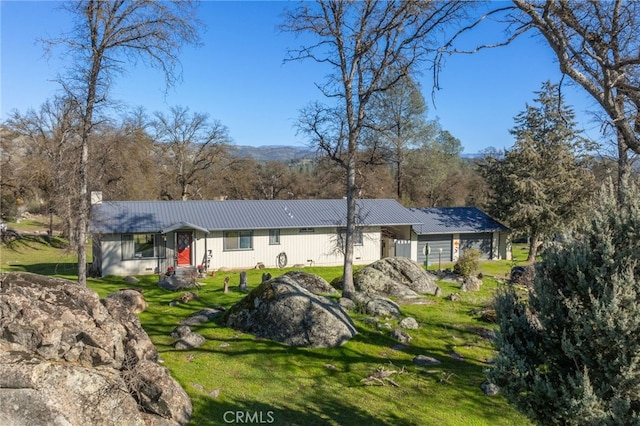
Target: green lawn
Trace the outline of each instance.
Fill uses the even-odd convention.
[[[490,306],[495,291],[501,284],[493,278],[485,276],[483,289],[476,293],[462,293],[462,302],[451,302],[441,298],[429,297],[430,305],[402,305],[403,314],[416,318],[421,326],[419,330],[409,332],[414,338],[406,347],[400,347],[382,331],[364,322],[365,316],[358,314],[351,315],[360,333],[341,348],[325,349],[295,348],[244,334],[212,322],[193,328],[208,339],[204,345],[193,351],[175,351],[170,333],[180,320],[203,307],[222,306],[229,307],[245,295],[237,291],[239,272],[228,272],[204,279],[198,293],[199,299],[186,304],[168,306],[179,294],[157,288],[157,276],[138,277],[150,308],[139,315],[145,329],[158,348],[164,364],[190,395],[194,405],[192,425],[216,425],[248,423],[264,423],[285,425],[529,425],[528,421],[507,404],[502,396],[487,397],[480,388],[488,361],[493,355],[491,342],[481,336],[495,325],[480,322],[479,311]],[[29,241],[10,248],[1,245],[1,270],[24,270],[74,279],[73,255],[40,241]],[[118,277],[106,277],[101,279],[89,279],[89,285],[102,297],[118,289],[132,286]],[[361,380],[380,369],[398,371],[390,377],[398,385],[365,386]],[[432,368],[414,366],[411,359],[419,353],[441,359],[442,364]],[[341,274],[341,268],[305,268],[329,281]],[[263,271],[277,275],[287,270],[248,270],[248,280],[251,287],[258,285]],[[504,276],[512,266],[510,262],[490,265],[496,276]],[[460,290],[456,284],[440,282],[444,296]],[[224,294],[222,289],[225,276],[230,276],[231,292]],[[462,360],[451,358],[453,352],[463,356]],[[398,320],[389,320],[389,324],[394,327]]]

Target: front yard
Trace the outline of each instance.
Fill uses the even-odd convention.
[[[89,286],[102,297],[116,290],[133,286],[141,288],[150,307],[139,315],[142,325],[158,348],[164,364],[190,395],[194,408],[192,425],[215,425],[249,423],[268,423],[282,425],[336,425],[355,424],[392,425],[502,425],[530,424],[527,420],[507,404],[502,396],[486,396],[480,388],[493,353],[490,337],[495,325],[481,321],[482,312],[490,308],[494,293],[502,284],[488,274],[504,277],[514,262],[481,262],[485,278],[481,292],[461,294],[463,300],[456,302],[445,300],[448,294],[461,291],[456,283],[440,282],[442,297],[428,296],[429,304],[401,305],[403,314],[415,318],[421,326],[418,330],[408,330],[413,339],[408,345],[400,345],[388,335],[388,326],[395,327],[397,319],[382,321],[382,325],[369,324],[361,313],[351,314],[360,334],[340,348],[326,349],[296,348],[258,338],[224,327],[213,321],[193,328],[208,340],[199,349],[183,351],[173,349],[170,333],[180,320],[205,307],[221,306],[229,307],[245,295],[238,291],[239,272],[226,272],[201,280],[201,287],[195,291],[198,298],[185,304],[169,305],[182,293],[172,293],[157,287],[157,276],[142,276],[137,284],[126,283],[120,276],[89,280]],[[29,240],[11,248],[2,246],[1,270],[23,270],[74,279],[73,254],[38,240]],[[396,371],[390,376],[397,386],[387,382],[368,387],[362,380],[379,370]],[[305,268],[306,272],[317,274],[329,281],[341,275],[341,268]],[[249,287],[257,286],[264,271],[275,276],[289,270],[247,270]],[[427,355],[442,361],[437,367],[418,367],[411,362],[416,355]],[[231,285],[229,294],[222,293],[223,281],[229,275]]]

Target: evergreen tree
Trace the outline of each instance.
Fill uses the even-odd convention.
[[[574,114],[571,108],[565,104],[557,85],[545,82],[533,105],[529,105],[515,118],[516,126],[511,132],[516,140],[512,150],[506,150],[502,156],[488,156],[480,167],[480,171],[491,189],[493,195],[488,207],[492,214],[509,225],[516,233],[530,236],[529,261],[534,262],[538,248],[546,238],[565,231],[583,209],[591,191],[591,174],[577,154],[587,143],[575,127]]]
[[[616,192],[611,184],[600,196],[600,202],[590,212],[590,218],[584,220],[580,236],[561,247],[555,246],[545,251],[544,262],[538,264],[533,287],[526,301],[512,288],[497,297],[496,309],[500,330],[496,341],[499,352],[494,366],[488,373],[489,379],[500,387],[506,398],[525,414],[540,424],[617,424],[621,425],[640,424],[640,262],[640,194],[636,186],[621,189],[626,192],[622,205],[617,202]]]
[[[407,197],[405,201],[411,204],[427,207],[436,207],[460,205],[464,203],[464,196],[467,180],[458,178],[463,175],[466,164],[460,156],[463,150],[460,140],[454,137],[449,131],[442,129],[437,122],[431,122],[433,136],[426,138],[420,147],[407,153],[407,165],[406,169],[407,181],[406,191]]]
[[[396,197],[402,201],[405,184],[405,169],[410,150],[418,145],[420,141],[430,138],[435,132],[436,122],[427,122],[427,107],[421,92],[419,84],[409,76],[405,76],[387,91],[377,93],[372,97],[371,125],[363,133],[365,141],[363,145],[372,150],[380,150],[386,162],[390,163],[395,174],[395,183]]]

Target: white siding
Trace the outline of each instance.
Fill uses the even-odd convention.
[[[411,259],[417,259],[418,257],[419,243],[418,244],[419,239],[416,233],[415,232],[411,232]]]
[[[500,253],[500,258],[507,260],[512,260],[512,250],[511,243],[510,234],[506,232],[502,232],[504,233],[500,233],[499,239]]]
[[[102,276],[113,275],[119,276],[134,275],[153,274],[158,273],[158,267],[162,267],[164,260],[155,258],[151,259],[132,259],[122,260],[121,237],[119,233],[115,235],[104,235],[102,238]]]
[[[299,265],[312,266],[342,266],[344,262],[343,254],[335,249],[337,242],[337,228],[315,228],[314,232],[302,233],[297,229],[280,229],[280,244],[269,245],[269,229],[253,231],[253,248],[248,250],[223,251],[223,231],[218,231],[207,234],[200,231],[193,231],[192,262],[194,266],[203,263],[209,257],[209,269],[215,270],[220,268],[239,269],[254,268],[259,262],[270,268],[277,268],[277,256],[283,252],[287,255],[287,266]],[[122,260],[121,235],[104,235],[102,241],[102,275],[138,275],[164,272],[169,265],[173,265],[174,259],[175,233],[168,233],[166,239],[166,259],[140,259]],[[363,228],[363,244],[354,246],[353,264],[369,264],[381,258],[381,232],[379,227]]]
[[[212,250],[211,269],[217,269],[222,267],[234,269],[255,267],[258,263],[262,263],[269,268],[277,267],[277,256],[283,252],[287,255],[287,267],[299,264],[307,266],[338,266],[343,264],[344,260],[342,253],[335,250],[336,244],[336,228],[315,228],[314,232],[308,233],[302,233],[297,229],[280,229],[280,245],[269,245],[269,230],[257,230],[253,232],[253,250],[223,251],[223,232],[214,232],[208,235],[208,249]],[[368,228],[363,233],[363,244],[354,246],[354,264],[367,264],[379,259],[381,251],[379,228]],[[198,245],[204,247],[204,241],[198,241]]]

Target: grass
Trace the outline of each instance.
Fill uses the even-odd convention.
[[[480,267],[478,271],[484,275],[500,279],[507,279],[509,276],[511,268],[518,266],[523,266],[528,264],[527,260],[528,254],[528,245],[524,243],[520,243],[516,244],[512,244],[512,260],[502,260],[480,261]],[[455,262],[441,262],[441,269],[453,269]],[[440,265],[436,264],[430,264],[428,269],[431,271],[437,271]]]
[[[351,315],[360,334],[341,347],[324,349],[295,348],[232,330],[213,321],[193,328],[208,340],[196,350],[177,351],[169,334],[182,318],[205,307],[221,306],[229,307],[245,295],[238,291],[239,272],[225,272],[202,280],[202,287],[196,291],[199,298],[186,304],[168,305],[180,295],[157,288],[157,276],[141,276],[137,286],[142,288],[149,307],[139,316],[143,326],[157,347],[164,364],[191,397],[194,407],[192,425],[216,425],[248,423],[267,423],[281,425],[344,425],[348,424],[399,425],[529,425],[528,421],[506,403],[502,396],[487,397],[480,388],[488,361],[493,355],[492,342],[481,336],[495,325],[480,322],[478,311],[490,306],[495,291],[502,284],[494,278],[485,276],[483,288],[477,293],[462,293],[462,302],[451,302],[442,297],[429,297],[430,305],[401,305],[404,315],[414,317],[421,326],[419,330],[408,330],[414,339],[407,346],[400,346],[383,331],[364,322],[366,316],[356,313]],[[74,279],[73,255],[42,241],[29,241],[10,248],[1,246],[2,270],[22,270]],[[102,298],[113,291],[132,286],[120,277],[106,277],[101,279],[88,279],[89,284]],[[397,371],[391,377],[397,385],[365,386],[361,380],[380,369]],[[442,361],[441,365],[429,368],[415,366],[411,359],[420,354],[432,356]],[[341,274],[341,267],[329,268],[305,268],[305,271],[320,275],[329,281]],[[253,288],[259,283],[263,272],[279,275],[283,270],[248,270],[248,283]],[[512,262],[491,264],[495,277],[507,274]],[[439,282],[444,296],[460,290],[455,283]],[[230,293],[223,293],[223,279],[230,275]],[[464,357],[461,361],[450,357],[454,352]],[[393,328],[398,320],[387,320]]]

